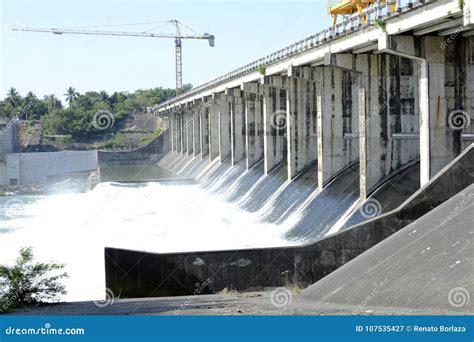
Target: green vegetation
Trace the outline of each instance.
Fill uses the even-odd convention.
[[[375,19],[374,22],[374,26],[378,27],[382,32],[386,32],[386,26],[385,22],[379,19]]]
[[[150,142],[161,134],[162,130],[161,128],[158,128],[151,134],[146,137],[143,138],[141,142],[144,145],[146,145],[150,143]]]
[[[266,70],[265,66],[259,66],[257,70],[261,75],[265,75],[266,74]]]
[[[9,89],[4,100],[0,102],[0,117],[12,118],[17,117],[23,120],[41,120],[42,125],[45,135],[56,136],[66,136],[76,142],[86,141],[102,135],[105,130],[99,129],[94,124],[94,116],[99,111],[105,111],[111,113],[113,124],[106,128],[106,133],[116,133],[125,119],[134,113],[142,112],[149,107],[167,100],[175,95],[175,89],[156,88],[147,90],[138,90],[132,93],[124,92],[115,92],[111,95],[104,91],[96,92],[92,90],[80,95],[73,87],[69,87],[64,95],[65,99],[69,106],[65,109],[59,99],[54,95],[47,95],[42,99],[38,99],[31,91],[23,98],[14,87]],[[190,85],[184,85],[183,90],[188,91],[193,87]]]
[[[129,150],[135,148],[134,143],[131,138],[130,136],[131,135],[126,132],[118,132],[114,137],[104,142],[97,145],[96,147],[99,149],[109,149],[114,150],[126,147],[128,147]]]
[[[31,305],[59,300],[59,295],[66,294],[65,286],[60,283],[61,279],[68,277],[67,273],[63,272],[64,264],[33,262],[32,247],[20,249],[20,255],[13,266],[0,265],[0,312],[6,312],[14,310],[19,304]]]

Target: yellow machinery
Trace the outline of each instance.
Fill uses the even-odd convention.
[[[376,0],[344,0],[340,1],[332,0],[328,0],[328,13],[332,16],[333,20],[333,25],[335,25],[337,20],[337,15],[349,15],[354,13],[358,13],[362,14],[363,10],[369,6],[377,2]],[[390,12],[396,12],[396,4],[393,2],[390,6]],[[362,21],[364,24],[366,20],[365,16],[362,16]],[[382,4],[386,2],[386,0],[379,0]]]

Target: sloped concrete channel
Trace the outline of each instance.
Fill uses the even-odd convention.
[[[343,229],[339,232],[302,246],[293,247],[182,253],[160,254],[109,248],[105,249],[106,286],[114,292],[128,298],[189,295],[195,292],[197,284],[207,283],[201,294],[220,292],[225,288],[240,291],[261,290],[290,284],[304,288],[316,282],[401,229],[405,227],[471,185],[474,180],[474,149],[471,145],[428,183],[397,208],[378,217],[348,228]],[[124,269],[129,271],[124,276]]]

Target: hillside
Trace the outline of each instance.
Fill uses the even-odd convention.
[[[43,151],[76,150],[100,149],[111,150],[130,150],[144,145],[161,132],[162,126],[162,119],[144,111],[139,113],[131,114],[114,130],[106,130],[99,132],[100,134],[81,139],[74,139],[67,135],[51,135],[46,132],[40,120],[36,120],[28,123],[28,125],[23,125],[21,136],[21,146],[23,152],[39,152]]]

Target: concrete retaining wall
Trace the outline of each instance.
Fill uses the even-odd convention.
[[[165,130],[157,137],[145,146],[129,151],[98,151],[98,156],[99,164],[138,164],[155,163],[162,157],[170,151],[171,147],[169,134],[169,130]]]
[[[98,165],[97,158],[97,151],[61,151],[59,152],[47,152],[17,153],[7,154],[4,161],[0,166],[0,185],[32,184],[43,183],[47,181],[49,177],[58,175],[91,171],[96,170]]]
[[[159,254],[109,248],[105,249],[106,286],[123,297],[135,297],[185,295],[193,293],[197,285],[205,281],[210,284],[203,293],[212,293],[227,288],[242,291],[260,289],[279,286],[289,283],[304,287],[317,281],[431,210],[474,182],[474,145],[472,145],[427,184],[397,209],[384,215],[307,245],[295,247],[272,248],[202,252]]]

